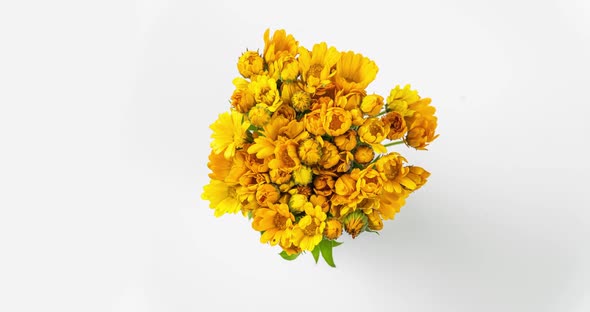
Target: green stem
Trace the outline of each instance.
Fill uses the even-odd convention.
[[[402,140],[399,141],[391,142],[392,143],[384,144],[385,148],[386,147],[392,146],[404,143],[404,141]]]

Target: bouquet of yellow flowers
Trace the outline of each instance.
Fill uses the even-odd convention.
[[[379,232],[383,227],[383,220],[393,219],[411,193],[425,184],[430,173],[421,167],[409,165],[401,154],[386,149],[399,143],[423,151],[436,137],[437,118],[430,98],[422,98],[409,85],[393,87],[386,99],[379,94],[367,94],[366,88],[376,77],[379,68],[371,59],[353,51],[341,52],[323,42],[314,45],[310,51],[283,30],[276,30],[271,38],[268,29],[264,34],[264,52],[247,51],[239,57],[237,68],[241,76],[232,80],[235,86],[229,111],[221,114],[211,126],[211,151],[208,164],[210,183],[204,187],[202,198],[209,201],[216,217],[240,212],[252,221],[252,228],[261,233],[260,242],[279,245],[283,259],[292,260],[305,251],[311,252],[317,264],[320,254],[330,266],[335,266],[331,250],[342,243],[336,241],[344,231],[354,238],[364,232]]]

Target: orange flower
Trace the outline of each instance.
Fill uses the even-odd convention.
[[[381,143],[386,137],[389,132],[389,128],[378,118],[371,117],[366,119],[362,126],[359,127],[358,132],[359,137],[361,141],[368,144],[372,146],[374,150],[380,153],[384,153],[388,151]]]
[[[349,111],[344,110],[343,108],[337,107],[332,107],[327,109],[327,110],[323,124],[324,129],[328,135],[333,136],[338,136],[344,134],[351,127],[352,123],[352,117]]]
[[[356,147],[357,143],[357,135],[356,131],[352,130],[349,130],[342,135],[341,135],[334,138],[334,142],[337,147],[342,151],[350,151],[354,149]]]
[[[397,140],[402,138],[407,131],[406,123],[404,118],[400,113],[391,111],[381,118],[386,127],[388,126],[390,130],[387,135],[386,138],[390,140]]]
[[[289,207],[285,204],[272,204],[267,208],[259,208],[255,210],[252,226],[255,230],[264,232],[260,238],[261,243],[265,243],[269,242],[273,246],[279,243],[287,245],[292,237],[293,222],[295,221],[293,214],[289,212]]]

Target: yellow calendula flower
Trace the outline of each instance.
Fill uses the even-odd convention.
[[[383,97],[379,95],[373,94],[372,95],[368,95],[364,97],[361,103],[360,108],[362,112],[370,116],[375,116],[379,114],[383,107],[384,106]]]
[[[236,196],[236,187],[219,180],[211,180],[209,184],[204,186],[204,191],[202,194],[202,199],[211,201],[209,207],[214,209],[214,216],[219,217],[224,214],[229,213],[234,214],[241,210],[241,205]]]
[[[313,178],[312,169],[309,167],[305,166],[301,166],[299,167],[293,171],[292,175],[293,181],[296,185],[306,185],[311,183]]]
[[[337,165],[340,160],[339,152],[336,146],[330,142],[324,141],[322,147],[321,158],[319,162],[319,166],[320,165],[325,169],[329,169]]]
[[[288,205],[284,204],[273,204],[266,208],[259,208],[255,210],[252,226],[255,230],[264,232],[260,238],[261,243],[269,243],[273,246],[279,244],[279,243],[286,244],[291,240],[293,225],[295,219],[293,215],[289,210]]]
[[[385,153],[387,150],[381,143],[386,137],[389,132],[389,128],[378,118],[371,117],[366,119],[364,123],[359,127],[358,132],[359,137],[360,141],[369,144],[376,151],[380,153]]]
[[[300,213],[304,211],[304,206],[308,201],[308,196],[307,196],[303,194],[292,194],[290,198],[288,204],[289,207],[292,212],[296,213]]]
[[[299,49],[299,62],[303,80],[306,84],[306,90],[311,93],[315,93],[316,89],[320,87],[324,87],[330,83],[330,78],[334,74],[333,69],[340,57],[340,53],[333,47],[328,48],[326,42],[322,42],[314,45],[311,52],[301,46]]]
[[[277,186],[273,184],[268,183],[258,185],[255,196],[257,202],[260,206],[267,207],[275,203],[279,200],[280,196],[280,192]]]
[[[434,116],[435,108],[429,105],[431,101],[429,98],[425,98],[409,105],[409,107],[414,113],[406,119],[408,130],[405,140],[408,145],[419,150],[425,150],[427,145],[437,138],[439,136],[435,133],[437,126],[437,117]]]
[[[356,190],[358,191],[361,198],[373,198],[379,195],[383,187],[383,180],[379,172],[373,168],[373,165],[361,170],[356,183]]]
[[[309,93],[303,91],[299,91],[295,93],[294,93],[292,97],[291,98],[291,104],[296,111],[299,112],[304,112],[310,109],[311,105],[311,97]]]
[[[342,222],[337,219],[333,218],[326,221],[326,226],[324,232],[324,236],[325,234],[326,238],[334,240],[340,237],[343,229]]]
[[[403,165],[408,161],[398,153],[392,152],[382,157],[375,162],[375,168],[380,174],[383,181],[383,188],[388,192],[402,193],[402,186],[412,182],[406,176],[410,170]]]
[[[250,78],[251,76],[256,75],[263,73],[264,67],[264,61],[261,56],[257,52],[251,51],[247,51],[239,58],[237,67],[240,74],[246,78]]]
[[[411,90],[411,85],[407,84],[402,88],[398,85],[390,91],[390,94],[387,98],[387,109],[390,111],[394,111],[399,113],[403,116],[409,116],[413,114],[413,111],[409,108],[409,104],[413,103],[421,99],[416,90]]]
[[[328,135],[333,136],[338,136],[344,134],[351,127],[352,123],[352,117],[349,111],[344,110],[343,108],[337,107],[332,107],[327,109],[327,110],[323,124],[324,129]]]
[[[353,130],[349,130],[342,135],[341,135],[334,138],[334,143],[338,148],[339,150],[344,151],[350,151],[354,149],[357,145],[358,141],[357,140],[357,132]]]
[[[378,67],[374,62],[360,54],[349,51],[345,53],[342,53],[340,58],[337,63],[336,68],[335,82],[338,88],[342,90],[346,93],[358,90],[364,90],[375,78],[378,71]]]
[[[292,35],[287,35],[286,31],[281,29],[275,31],[272,37],[270,37],[270,31],[271,30],[267,29],[264,34],[264,40],[265,44],[264,51],[264,58],[266,62],[271,63],[283,57],[289,56],[296,57],[298,48],[298,43]]]
[[[320,142],[314,138],[309,138],[301,143],[298,148],[298,154],[301,162],[307,165],[313,165],[317,164],[320,160],[322,155],[322,150]]]
[[[237,78],[233,80],[233,84],[237,87],[231,97],[231,105],[239,112],[243,113],[247,113],[256,103],[255,99],[253,94],[248,87],[250,82],[242,78]]]
[[[417,166],[411,166],[407,167],[409,171],[405,177],[413,182],[404,184],[405,188],[411,191],[418,189],[424,185],[427,181],[427,180],[430,175],[430,173],[421,167]]]
[[[313,181],[313,185],[314,193],[317,195],[325,196],[329,196],[332,195],[334,189],[335,183],[334,177],[330,175],[324,174],[315,177]]]
[[[248,86],[249,91],[253,94],[255,99],[256,103],[262,103],[267,105],[269,110],[273,112],[279,107],[282,102],[281,97],[277,88],[276,80],[267,76],[263,75],[259,75],[252,80]]]
[[[221,154],[217,154],[212,151],[208,157],[209,161],[207,165],[212,172],[208,175],[210,179],[224,181],[227,176],[228,176],[232,166],[232,159],[227,159]]]
[[[272,118],[277,118],[280,116],[285,118],[290,121],[292,121],[296,119],[296,111],[291,107],[293,106],[282,103],[278,108],[272,115]],[[301,124],[301,130],[303,130],[303,124]]]
[[[357,211],[352,212],[343,217],[342,222],[343,222],[345,231],[352,236],[353,239],[357,237],[361,233],[366,230],[368,224],[368,220],[366,215],[361,211],[357,210]]]
[[[211,147],[216,154],[223,154],[226,159],[228,159],[234,156],[236,149],[243,147],[245,143],[247,136],[246,132],[250,125],[248,121],[244,120],[244,116],[240,113],[236,111],[232,111],[230,112],[222,113],[214,123],[210,125],[210,129],[214,131],[211,136],[212,140]]]
[[[299,220],[298,224],[293,228],[293,242],[303,250],[311,251],[319,244],[322,239],[325,226],[326,215],[322,210],[320,206],[314,206],[310,203],[305,204],[305,216]]]
[[[405,201],[409,194],[410,193],[404,190],[400,193],[394,192],[383,192],[379,197],[379,208],[378,210],[382,218],[386,220],[394,219],[396,213],[400,211],[401,207],[405,205]]]
[[[385,125],[389,127],[390,130],[386,137],[387,139],[392,140],[397,140],[403,138],[407,131],[406,123],[404,118],[399,112],[392,111],[383,116],[381,119]]]
[[[372,147],[364,145],[360,145],[355,149],[354,154],[354,160],[360,164],[367,164],[373,160],[375,155],[375,153]]]
[[[306,131],[313,135],[320,136],[325,134],[326,132],[323,126],[322,113],[321,109],[316,109],[306,114],[303,119]]]
[[[257,104],[256,106],[251,109],[248,113],[248,118],[251,124],[257,127],[261,127],[267,124],[271,119],[271,113],[267,105],[263,104]]]
[[[274,169],[279,169],[279,170],[291,173],[292,172],[299,167],[301,163],[297,153],[298,146],[296,142],[292,140],[288,139],[284,139],[279,141],[275,149],[275,158],[269,162],[269,168]]]

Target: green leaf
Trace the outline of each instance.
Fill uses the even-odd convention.
[[[320,245],[318,245],[311,251],[313,252],[311,252],[313,256],[316,263],[317,263],[319,258],[320,252]]]
[[[339,246],[343,244],[342,242],[338,242],[333,240],[331,240],[333,248],[334,247],[335,247]]]
[[[323,259],[327,262],[326,263],[332,267],[336,267],[333,258],[332,251],[333,245],[333,241],[325,239],[321,241],[319,245]]]
[[[297,253],[299,254],[288,255],[284,250],[278,254],[284,259],[290,261],[294,260],[301,254]]]

